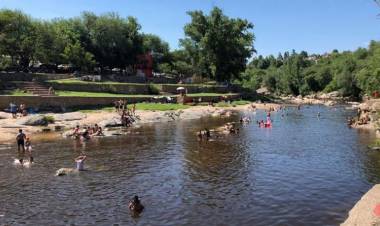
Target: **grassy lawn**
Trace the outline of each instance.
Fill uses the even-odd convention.
[[[29,93],[19,89],[14,89],[16,90],[13,90],[9,92],[5,92],[0,94],[1,95],[19,96],[35,96],[31,93]]]
[[[175,110],[186,109],[190,107],[191,106],[179,104],[172,104],[152,103],[136,103],[136,109],[138,110],[157,111],[162,111]],[[99,109],[95,109],[77,110],[83,113],[90,113],[98,111],[106,111],[111,112],[115,110],[115,108],[113,107],[106,107]],[[132,106],[133,105],[128,105],[128,108],[131,108]]]
[[[111,85],[140,85],[144,86],[149,84],[147,83],[127,83],[117,82],[107,81],[99,82],[83,81],[75,79],[62,79],[60,80],[51,80],[47,81],[50,83],[67,84],[97,84],[102,85],[106,84]],[[176,86],[176,87],[179,86],[188,87],[195,86],[210,87],[217,86],[219,85],[211,84],[153,84],[160,86],[158,85]]]
[[[159,111],[176,110],[185,109],[191,107],[186,105],[180,104],[171,104],[153,103],[137,103],[136,105],[136,109],[139,110],[152,110]]]
[[[153,97],[157,95],[137,95],[119,94],[110,93],[94,92],[87,92],[69,91],[55,91],[56,95],[60,96],[79,97]]]
[[[140,85],[144,86],[148,84],[140,83],[129,83],[111,82],[110,81],[104,82],[97,82],[83,81],[75,79],[62,79],[60,80],[51,80],[47,81],[50,83],[65,84],[92,84],[105,85],[103,84],[110,85]]]
[[[192,94],[187,94],[187,96],[194,97],[209,96],[217,96],[230,95],[234,93],[190,93]]]
[[[139,95],[117,94],[111,93],[93,92],[89,92],[69,91],[59,91],[59,90],[55,92],[58,96],[71,96],[90,97],[150,97],[161,96],[159,95]],[[194,93],[186,95],[192,97],[211,96],[217,96],[228,95],[230,94],[210,93]],[[169,95],[172,96],[177,96],[175,95]]]
[[[244,105],[252,103],[250,101],[242,100],[238,100],[236,101],[232,101],[231,103],[225,102],[220,102],[215,105],[217,107],[231,107],[239,105]]]

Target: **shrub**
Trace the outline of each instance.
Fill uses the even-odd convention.
[[[44,120],[48,123],[50,124],[55,122],[55,118],[52,116],[44,116]]]

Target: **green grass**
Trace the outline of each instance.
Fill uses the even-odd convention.
[[[189,108],[190,106],[185,105],[181,104],[170,104],[152,103],[137,103],[136,105],[136,109],[139,110],[165,111],[172,110],[177,110]]]
[[[16,90],[13,90],[9,92],[5,92],[1,95],[19,96],[33,96],[33,94],[29,93],[19,89],[14,89]]]
[[[231,103],[225,102],[224,101],[216,103],[216,105],[214,106],[219,107],[231,107],[239,105],[244,105],[252,103],[250,101],[242,100],[238,100],[236,101],[232,101]]]
[[[164,111],[175,110],[186,109],[190,107],[191,106],[179,104],[171,104],[151,103],[136,103],[136,108],[137,110],[156,111]],[[105,108],[95,109],[84,109],[78,110],[79,112],[86,113],[91,113],[99,111],[105,111],[110,112],[115,111],[115,108],[113,107],[103,107]],[[130,108],[132,107],[131,103],[129,106],[128,104],[128,108]]]
[[[47,81],[48,83],[67,84],[96,84],[103,85],[101,84],[116,85],[140,85],[144,86],[149,84],[143,83],[127,83],[108,81],[99,82],[83,81],[75,79],[62,79],[60,80],[51,80]],[[209,87],[218,86],[220,85],[210,84],[153,84],[158,86],[162,85],[173,86],[180,86],[187,87],[196,86]]]
[[[129,83],[113,82],[109,81],[99,82],[83,81],[75,79],[62,79],[60,80],[50,80],[46,82],[50,83],[65,84],[90,84],[105,85],[103,84],[110,85],[140,85],[144,86],[148,84],[140,83]]]
[[[192,94],[187,94],[187,96],[194,97],[209,96],[218,96],[231,95],[231,93],[190,93]]]
[[[94,92],[87,92],[69,91],[55,91],[56,95],[60,96],[73,97],[153,97],[156,95],[137,95],[119,94],[110,93]]]
[[[54,92],[59,96],[67,96],[72,97],[70,96],[90,97],[151,97],[160,96],[158,95],[148,95],[120,94],[109,93],[97,92],[89,92],[69,91],[62,91],[58,90]],[[191,93],[193,94],[189,94],[186,96],[194,97],[211,96],[215,96],[230,95],[230,94],[210,93]],[[173,96],[177,96],[175,95],[170,95]]]

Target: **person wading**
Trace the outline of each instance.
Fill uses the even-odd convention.
[[[21,164],[23,163],[23,159],[25,152],[25,145],[24,147],[25,143],[26,136],[23,132],[22,129],[19,129],[19,133],[17,134],[16,138],[18,149],[19,160]],[[22,152],[20,152],[21,150],[22,148]]]

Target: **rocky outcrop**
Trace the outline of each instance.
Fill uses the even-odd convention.
[[[345,222],[340,225],[343,226],[367,226],[380,225],[380,183],[371,189],[360,199],[349,213],[349,215]]]
[[[13,116],[9,113],[4,112],[0,112],[0,119],[7,119],[12,117]]]
[[[73,112],[71,113],[55,114],[54,113],[54,117],[55,121],[70,121],[81,120],[85,118],[86,118],[86,114],[79,112]]]
[[[44,126],[48,125],[48,121],[46,117],[42,115],[32,115],[34,116],[30,116],[24,117],[16,121],[16,124],[20,125],[37,126]]]
[[[112,119],[107,119],[102,121],[98,123],[100,127],[118,127],[122,126],[122,122],[121,122],[120,118],[110,118]]]

